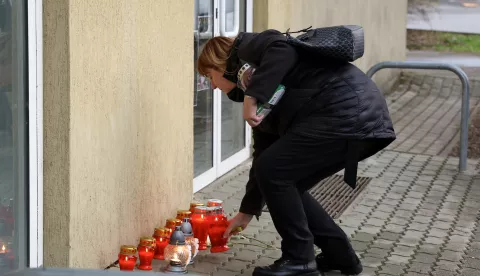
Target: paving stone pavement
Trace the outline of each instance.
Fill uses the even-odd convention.
[[[452,145],[457,141],[459,132],[462,89],[460,80],[454,77],[446,76],[433,76],[409,72],[405,72],[400,78],[398,87],[386,96],[387,102],[397,134],[397,140],[388,148],[396,151],[426,154],[431,155],[448,155]],[[471,80],[470,112],[476,107],[480,106],[480,80]]]
[[[477,173],[480,168],[479,160],[469,160],[470,171],[466,173],[457,173],[458,158],[452,158],[385,151],[361,164],[361,174],[366,174],[374,178],[365,191],[342,215],[339,223],[344,231],[348,233],[367,270],[364,275],[480,275],[480,259],[472,258],[479,248],[480,234],[479,216],[480,198],[480,178]]]
[[[465,173],[457,173],[458,158],[423,155],[390,151],[384,151],[359,164],[359,175],[374,178],[361,195],[350,206],[337,221],[342,228],[351,238],[353,246],[359,255],[365,267],[364,275],[434,276],[453,275],[480,275],[480,226],[479,222],[480,202],[480,162],[476,160],[468,160],[469,170]],[[219,254],[210,254],[206,251],[200,253],[195,264],[190,267],[190,271],[215,275],[251,275],[254,266],[271,263],[280,256],[280,251],[259,247],[259,243],[254,240],[234,240],[232,250]],[[238,210],[248,176],[249,163],[248,161],[218,181],[195,194],[195,199],[204,201],[211,198],[225,199],[226,213],[232,217]],[[280,248],[280,238],[276,232],[269,214],[264,212],[259,221],[253,220],[243,234]],[[330,276],[341,274],[333,272],[325,275]]]

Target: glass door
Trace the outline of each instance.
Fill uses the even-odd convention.
[[[248,126],[243,119],[243,105],[229,100],[227,96],[219,90],[219,100],[221,109],[219,121],[220,146],[219,163],[219,175],[224,174],[248,158],[250,153],[249,148],[249,139],[247,139]],[[219,35],[232,37],[236,36],[239,32],[243,32],[247,30],[247,18],[246,14],[247,6],[247,1],[243,0],[221,0],[219,4]]]
[[[250,154],[250,130],[242,117],[243,105],[229,100],[227,96],[219,90],[212,90],[208,80],[196,72],[196,60],[203,44],[213,37],[220,35],[234,37],[241,31],[251,30],[251,24],[248,19],[252,16],[247,12],[252,6],[251,0],[195,0],[194,58],[195,62],[194,105],[194,191],[198,191],[248,158]]]
[[[216,150],[214,146],[216,143],[214,127],[214,116],[216,112],[214,112],[214,93],[207,78],[199,75],[196,71],[197,63],[196,61],[200,50],[204,43],[215,35],[215,20],[214,16],[215,0],[195,0],[194,51],[194,68],[195,72],[194,89],[194,175],[195,179],[200,176],[211,178],[215,173],[214,171]]]
[[[26,0],[13,1],[7,0],[0,0],[0,272],[8,272],[29,266],[29,211],[28,156],[29,152],[28,111],[29,101],[27,83],[27,35]]]

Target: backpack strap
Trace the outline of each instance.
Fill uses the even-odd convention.
[[[313,27],[311,26],[308,27],[297,31],[291,32],[290,33],[290,28],[288,28],[286,32],[285,32],[281,34],[285,34],[288,37],[290,37],[290,34],[297,33],[306,32],[308,31]]]

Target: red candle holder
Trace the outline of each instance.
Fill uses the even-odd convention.
[[[218,199],[210,199],[207,204],[208,208],[208,209],[212,210],[211,212],[212,218],[211,217],[212,224],[215,219],[214,217],[218,217],[220,219],[224,214],[223,201]]]
[[[137,259],[136,252],[137,254],[137,249],[135,246],[131,245],[122,245],[120,249],[120,253],[118,254],[118,258],[120,269],[120,270],[125,271],[133,271],[135,267]]]
[[[179,210],[178,209],[176,218],[182,221],[183,223],[183,219],[188,218],[190,219],[191,217],[192,212],[189,210]]]
[[[227,217],[223,214],[223,208],[219,207],[215,207],[213,216],[211,218],[212,221],[210,225],[208,234],[210,238],[211,246],[210,252],[215,253],[224,252],[229,250],[227,243],[229,238],[224,238],[223,236],[228,226],[228,221]]]
[[[170,236],[170,229],[166,228],[156,228],[153,237],[155,238],[156,242],[156,249],[154,257],[155,258],[153,259],[164,260],[164,252],[165,248],[168,244]]]
[[[140,264],[138,265],[138,269],[143,270],[152,270],[152,263],[155,252],[155,248],[156,240],[152,237],[142,237],[137,248],[140,261]]]
[[[191,219],[194,236],[194,237],[198,239],[199,243],[199,250],[206,250],[207,248],[207,243],[209,224],[210,223],[207,218],[207,207],[201,206],[197,206],[199,207],[196,207]]]
[[[197,202],[195,201],[190,203],[190,207],[189,211],[191,212],[190,219],[190,223],[192,224],[192,228],[194,223],[192,220],[193,219],[191,219],[195,211],[195,208],[198,207],[205,206],[205,204],[203,203]]]

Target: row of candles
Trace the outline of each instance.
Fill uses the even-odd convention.
[[[209,199],[206,206],[199,202],[191,202],[189,210],[178,210],[176,218],[171,218],[167,219],[164,227],[155,228],[152,237],[141,237],[138,246],[128,245],[122,245],[118,255],[118,259],[120,270],[129,271],[133,271],[137,263],[137,252],[139,261],[137,268],[141,270],[152,270],[152,259],[163,260],[167,261],[167,266],[163,269],[168,272],[174,272],[185,273],[188,265],[193,264],[193,260],[200,250],[208,250],[207,239],[209,239],[211,244],[210,251],[212,253],[224,252],[230,250],[227,244],[228,238],[222,237],[228,225],[228,220],[224,212],[222,201],[217,199]]]

